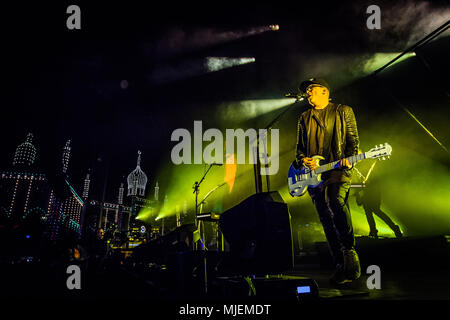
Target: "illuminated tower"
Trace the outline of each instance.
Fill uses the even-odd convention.
[[[57,194],[61,195],[64,186],[59,185],[56,191],[47,179],[46,174],[41,172],[39,168],[35,167],[36,163],[36,149],[33,143],[33,135],[29,132],[25,141],[17,147],[12,161],[14,168],[11,170],[0,172],[0,212],[3,212],[14,224],[26,226],[33,238],[33,233],[47,237],[54,240],[65,232],[70,231],[80,232],[79,219],[80,221],[80,204],[75,203],[76,199],[62,199]]]
[[[83,198],[85,200],[87,199],[89,195],[90,181],[90,175],[88,172],[84,181]]]
[[[71,191],[71,195],[65,199],[62,205],[62,209],[63,213],[67,215],[72,221],[79,225],[81,221],[81,217],[82,209],[84,204],[80,199],[78,195],[73,188],[69,184],[69,187]]]
[[[30,166],[34,164],[36,157],[36,149],[34,145],[32,144],[33,136],[30,132],[27,136],[26,141],[18,146],[15,153],[13,161],[13,165],[16,166]]]
[[[118,204],[122,205],[123,203],[123,202],[124,186],[122,182],[119,189],[118,202]]]
[[[62,165],[62,170],[64,174],[67,174],[68,167],[70,158],[71,150],[70,142],[71,142],[69,138],[66,143],[63,150]]]
[[[64,199],[62,207],[63,214],[67,215],[71,220],[73,224],[80,225],[82,212],[84,206],[84,202],[82,198],[78,195],[74,188],[71,184],[68,174],[68,168],[71,155],[71,139],[67,140],[62,153],[62,170],[67,187],[68,188],[69,196]],[[85,185],[83,189],[83,198],[85,193],[87,198],[89,191],[89,173],[86,178],[88,181],[86,189],[86,179],[85,181]]]
[[[128,187],[128,191],[127,195],[130,196],[145,196],[145,190],[147,182],[147,177],[140,167],[141,157],[141,153],[139,150],[138,152],[137,167],[128,175],[127,179]]]
[[[158,182],[156,182],[155,189],[155,194],[154,196],[156,201],[158,201],[159,195],[159,187]]]

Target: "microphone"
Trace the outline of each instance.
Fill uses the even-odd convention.
[[[291,98],[295,98],[298,100],[296,101],[301,101],[306,98],[308,98],[309,95],[306,93],[295,93],[297,94],[292,93],[288,93],[284,95],[286,96],[284,97]]]
[[[222,166],[224,164],[222,163],[210,163],[210,165]]]

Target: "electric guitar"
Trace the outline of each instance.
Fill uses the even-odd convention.
[[[306,192],[308,187],[317,187],[322,183],[321,176],[322,173],[338,168],[340,168],[340,160],[329,163],[328,164],[320,165],[320,161],[325,159],[321,156],[313,156],[313,158],[319,166],[314,171],[304,165],[301,169],[296,169],[293,164],[290,166],[288,174],[288,180],[289,192],[292,197],[296,197],[304,195]],[[352,164],[353,164],[364,159],[373,159],[384,160],[390,157],[393,148],[387,143],[378,146],[376,146],[367,152],[345,158]]]

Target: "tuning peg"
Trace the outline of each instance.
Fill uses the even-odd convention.
[[[383,156],[382,160],[386,160],[385,156],[384,158]]]

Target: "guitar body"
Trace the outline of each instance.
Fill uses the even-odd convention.
[[[321,156],[313,156],[312,158],[315,160],[318,166],[314,171],[305,166],[297,170],[292,164],[290,167],[288,173],[288,182],[289,192],[291,196],[296,197],[304,195],[309,187],[313,188],[319,186],[322,182],[320,174],[335,169],[340,168],[340,160],[335,161],[324,165],[320,165],[320,161],[325,159]],[[392,147],[388,143],[384,143],[369,150],[369,151],[345,158],[353,165],[359,161],[366,159],[372,159],[385,160],[386,156],[389,160],[392,151]]]
[[[288,179],[289,193],[294,197],[303,196],[306,192],[308,187],[317,187],[322,184],[321,174],[316,174],[314,170],[312,171],[307,167],[305,166],[297,170],[292,164],[289,169],[288,175]],[[325,159],[321,156],[314,156],[312,158],[320,165],[319,161]]]

